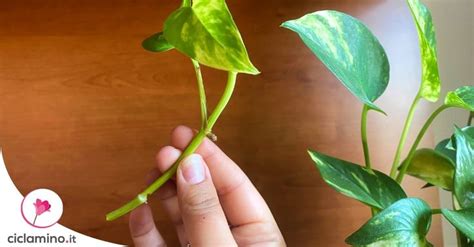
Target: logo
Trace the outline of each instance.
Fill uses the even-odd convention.
[[[63,211],[63,206],[62,201],[58,195],[58,194],[51,190],[47,189],[38,189],[29,193],[23,200],[21,204],[21,212],[24,219],[27,223],[34,227],[39,228],[47,228],[52,226],[58,222],[62,215]]]

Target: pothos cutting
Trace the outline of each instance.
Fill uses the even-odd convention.
[[[206,136],[213,136],[212,129],[229,101],[234,90],[238,73],[242,73],[255,75],[260,73],[251,62],[238,29],[224,0],[183,0],[180,7],[172,13],[164,22],[163,31],[153,35],[143,41],[142,45],[146,50],[154,52],[163,52],[174,49],[189,57],[195,71],[199,94],[201,111],[201,128],[173,165],[148,187],[132,200],[121,207],[109,213],[105,218],[109,221],[114,220],[126,214],[147,201],[148,196],[156,191],[176,173],[179,163],[186,157],[195,152]],[[209,67],[229,72],[225,89],[213,112],[208,115],[205,90],[203,78],[200,68],[201,64]]]

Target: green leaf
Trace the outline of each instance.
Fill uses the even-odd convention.
[[[383,209],[402,198],[406,198],[406,195],[400,185],[388,176],[380,172],[374,170],[372,171],[358,165],[331,157],[314,151],[308,150],[308,152],[316,165],[326,183],[341,193],[368,205],[379,209]]]
[[[382,95],[388,85],[390,68],[386,54],[383,48],[377,39],[363,23],[353,17],[343,13],[335,11],[326,10],[308,14],[296,20],[291,20],[283,23],[282,26],[296,32],[311,50],[342,83],[348,90],[362,102],[371,108],[383,113],[384,112],[373,103]]]
[[[446,146],[447,149],[452,151],[455,152],[456,148],[456,141],[455,134],[453,134],[450,139],[447,145]],[[473,139],[474,139],[474,126],[469,126],[462,128],[461,131]]]
[[[406,173],[436,186],[438,186],[446,190],[452,190],[453,188],[454,164],[449,158],[438,152],[434,150],[430,149],[420,149],[416,150],[410,165],[409,165]],[[403,163],[407,162],[405,160]]]
[[[454,91],[448,92],[448,93],[445,99],[445,103],[444,104],[448,106],[460,108],[470,111],[474,111],[474,86],[464,86],[459,88]]]
[[[153,35],[145,39],[142,43],[142,47],[147,50],[153,52],[164,52],[170,50],[174,48],[171,44],[170,45],[164,36],[162,31],[159,33],[153,34]]]
[[[389,207],[373,217],[358,230],[346,239],[346,243],[356,246],[384,246],[415,247],[432,246],[426,239],[426,235],[430,227],[431,221],[431,208],[423,200],[415,198],[407,198],[398,201]]]
[[[424,189],[427,188],[434,187],[434,185],[429,183],[426,183],[425,185],[420,188]]]
[[[165,22],[164,27],[164,34],[169,43],[173,45],[176,49],[200,63],[210,67],[227,71],[237,72],[251,74],[258,74],[259,72],[251,63],[240,34],[227,6],[224,0],[193,0],[192,6],[184,5],[169,16]]]
[[[474,207],[474,139],[467,135],[460,128],[456,128],[455,132],[457,161],[454,178],[454,189],[455,195],[458,201],[462,208],[467,208]]]
[[[449,138],[443,140],[436,145],[435,150],[450,159],[450,160],[455,166],[456,162],[456,153],[454,150],[447,148],[448,144],[449,143],[451,139]]]
[[[441,83],[439,73],[437,54],[437,45],[435,29],[432,20],[431,14],[428,8],[418,0],[407,0],[408,4],[415,22],[418,33],[420,47],[422,68],[422,81],[419,94],[428,101],[434,102],[438,100],[441,88]]]
[[[474,241],[474,208],[468,208],[470,209],[466,209],[455,211],[450,210],[446,209],[442,209],[442,213],[447,220],[457,229],[467,236],[469,238]]]

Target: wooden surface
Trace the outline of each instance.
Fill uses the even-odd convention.
[[[0,142],[10,176],[23,194],[39,187],[52,188],[63,198],[65,209],[61,224],[87,235],[117,243],[130,244],[126,217],[111,223],[104,221],[105,214],[134,196],[144,185],[144,177],[153,166],[154,155],[160,147],[167,144],[170,131],[179,123],[197,128],[199,124],[199,105],[192,66],[187,58],[175,51],[159,55],[146,52],[139,45],[143,38],[159,30],[166,16],[179,5],[179,1],[137,0],[97,1],[93,0],[62,0],[22,1],[0,2]],[[375,167],[388,172],[408,106],[417,90],[420,74],[416,31],[404,1],[360,0],[329,1],[317,0],[229,0],[228,4],[241,31],[253,62],[263,73],[258,76],[240,75],[234,98],[215,127],[219,144],[246,172],[267,200],[290,246],[344,246],[344,239],[369,217],[369,210],[359,203],[338,194],[323,182],[306,153],[308,147],[355,162],[363,163],[359,132],[360,105],[317,60],[294,33],[279,27],[282,22],[315,10],[334,9],[347,12],[365,21],[379,37],[389,56],[392,73],[389,88],[378,103],[390,116],[371,113],[369,139]],[[225,73],[205,69],[204,74],[210,103],[215,104],[225,84]],[[172,247],[177,243],[173,230],[157,202],[151,200],[158,226]],[[418,190],[423,183],[407,178],[410,195],[422,197],[437,206],[436,189]],[[437,246],[442,245],[439,218],[435,217],[429,239]],[[424,102],[417,112],[414,129],[418,129],[431,110]],[[424,144],[431,144],[429,134]]]

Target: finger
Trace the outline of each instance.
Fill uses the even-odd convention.
[[[157,191],[156,196],[159,199],[164,210],[168,215],[170,219],[174,225],[181,245],[185,246],[188,242],[186,235],[185,230],[180,211],[178,201],[176,189],[176,184],[172,181],[168,181]],[[170,146],[166,146],[161,149],[156,156],[157,170],[154,175],[156,180],[161,174],[165,171],[171,167],[174,162],[178,159],[182,152],[175,148]]]
[[[163,247],[167,245],[164,240],[158,231],[155,225],[150,207],[146,203],[137,208],[132,211],[129,218],[129,227],[133,242],[136,247],[158,246]]]
[[[230,230],[224,213],[220,205],[218,196],[215,188],[212,182],[211,176],[204,161],[200,155],[196,154],[192,154],[183,160],[178,169],[177,174],[177,180],[178,198],[184,224],[186,228],[189,240],[192,246],[237,246]]]
[[[221,204],[229,221],[232,226],[238,226],[258,222],[270,222],[277,227],[272,215],[264,200],[248,178],[238,166],[211,141],[206,138],[196,152],[203,157],[208,166],[220,199]],[[184,149],[195,134],[190,128],[183,126],[179,126],[173,131],[171,141],[172,145],[180,149]]]

